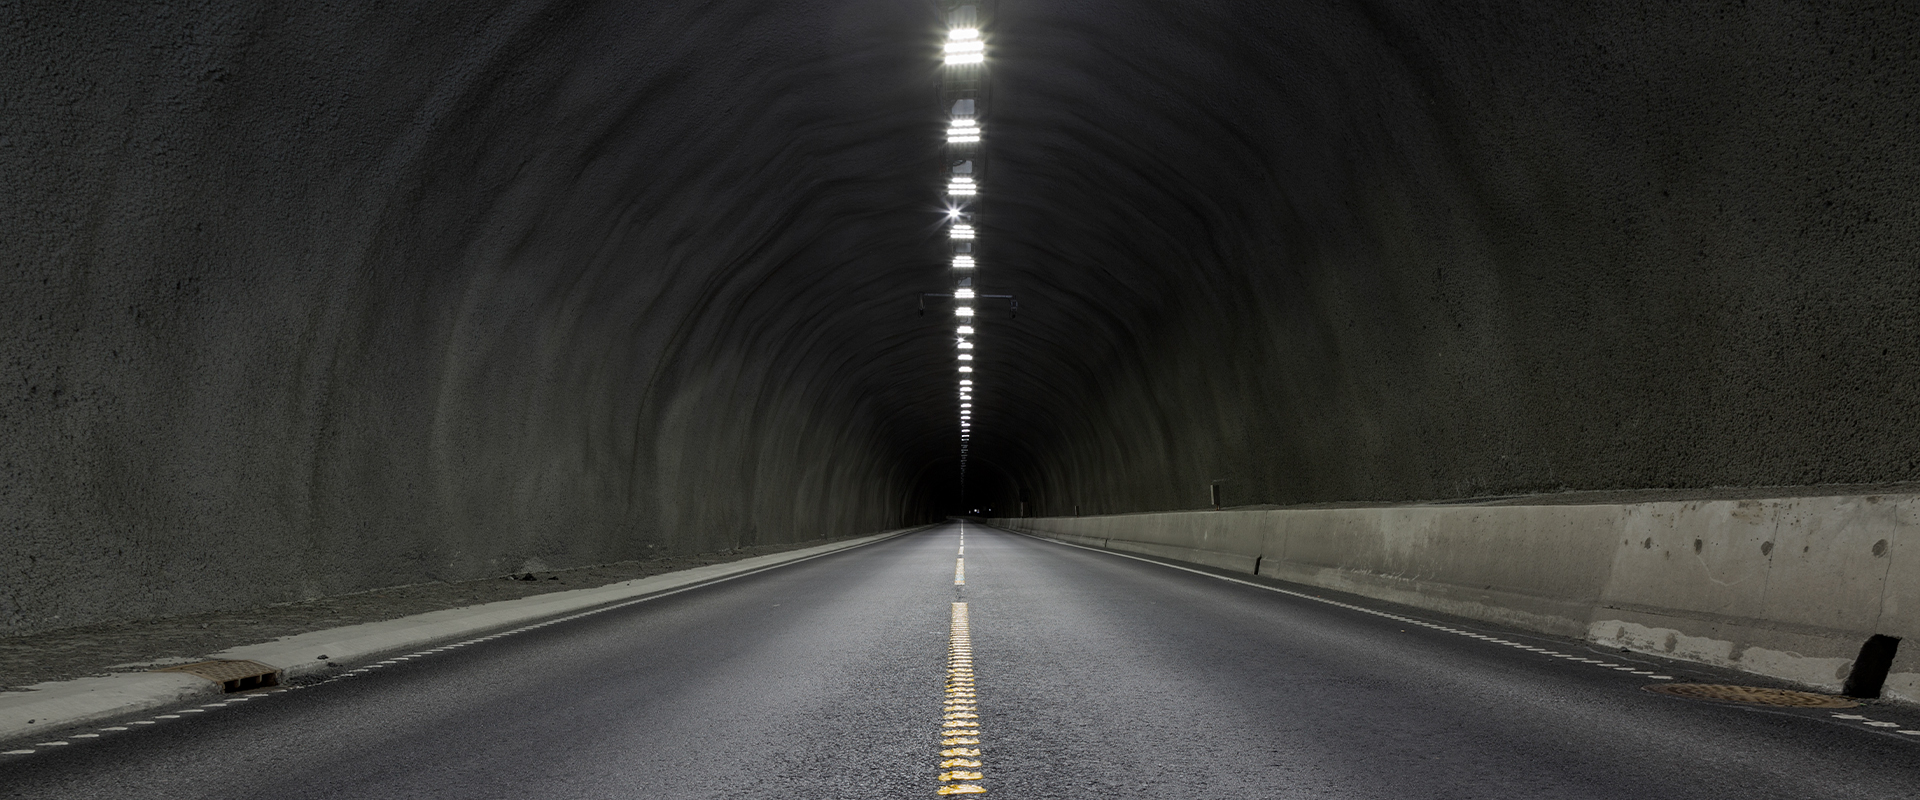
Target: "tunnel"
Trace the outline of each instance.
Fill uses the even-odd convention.
[[[949,301],[919,296],[952,291],[941,5],[863,0],[842,3],[16,4],[10,10],[4,163],[6,370],[0,630],[19,633],[126,613],[161,614],[673,551],[851,535],[994,507],[1001,516],[1129,513],[1226,506],[1425,500],[1562,491],[1888,483],[1920,478],[1915,265],[1914,18],[1898,8],[1827,10],[1804,4],[1505,3],[1470,11],[1442,3],[989,3],[976,226],[981,288],[1020,303],[981,300],[970,472],[961,475]]]
[[[1137,534],[1153,554],[1266,576],[1277,551],[1228,544],[1227,515],[1511,504],[1564,496],[1588,505],[1855,495],[1887,532],[1920,518],[1881,502],[1920,482],[1920,16],[1900,4],[1574,2],[849,0],[828,3],[487,0],[457,3],[59,2],[0,3],[0,317],[0,638],[631,560],[843,539],[966,518],[1113,550],[1129,520],[1182,520],[1210,544]],[[1713,559],[1713,535],[1640,533],[1645,515],[1604,527],[1615,588],[1629,558]],[[1847,552],[1882,571],[1856,605],[1893,603],[1902,538],[1863,531]],[[1430,560],[1358,573],[1425,575],[1474,548],[1544,548],[1560,540],[1524,533],[1436,545]],[[1831,622],[1839,685],[1859,641],[1894,641],[1907,622]],[[1657,648],[1656,624],[1626,616],[1608,641]],[[1734,545],[1775,560],[1773,528]],[[1516,625],[1561,613],[1514,599]],[[1816,595],[1855,578],[1821,572]]]

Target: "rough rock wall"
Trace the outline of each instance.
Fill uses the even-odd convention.
[[[982,231],[1025,298],[1019,396],[982,414],[982,456],[1022,464],[1035,515],[1199,508],[1217,480],[1226,505],[1433,498],[1577,489],[1792,485],[1914,480],[1920,470],[1920,116],[1920,23],[1899,4],[1558,2],[1062,3],[1001,0],[992,37],[997,110],[987,129],[999,179]]]
[[[935,19],[932,7],[907,2],[790,9],[764,3],[0,3],[0,326],[0,634],[555,566],[882,530],[923,518],[927,455],[897,411],[920,401],[893,376],[946,355],[936,339],[916,339],[909,281],[886,272],[904,254],[934,258],[930,216],[910,203],[932,194],[938,116],[926,57],[913,47]]]

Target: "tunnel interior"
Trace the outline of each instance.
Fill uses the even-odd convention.
[[[0,276],[7,388],[0,398],[0,633],[298,599],[388,586],[901,528],[956,514],[1071,515],[1271,504],[1421,500],[1576,490],[1875,483],[1920,479],[1920,342],[1913,114],[1920,88],[1911,11],[1788,3],[1200,3],[863,0],[840,2],[143,3],[8,4],[0,132]],[[1019,311],[980,305],[970,451],[961,474],[951,308],[918,297],[951,290],[949,80],[939,54],[958,7],[975,8],[987,51],[979,108],[978,288],[1019,297]]]

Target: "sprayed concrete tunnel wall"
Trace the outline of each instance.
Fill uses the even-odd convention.
[[[1079,5],[1001,2],[1005,62],[996,71],[997,194],[985,228],[1017,275],[1027,327],[1007,402],[981,405],[981,457],[1016,465],[1031,515],[1116,513],[1206,507],[1214,483],[1228,505],[1408,500],[1575,490],[1878,483],[1920,477],[1920,198],[1914,110],[1920,103],[1920,24],[1910,7],[1790,3],[1400,3]],[[1019,497],[983,502],[1012,515]]]
[[[346,4],[228,2],[185,7],[146,3],[8,4],[0,47],[0,232],[0,365],[0,634],[641,556],[863,533],[903,526],[931,512],[913,499],[930,455],[913,423],[890,412],[914,400],[895,378],[942,351],[901,346],[915,320],[894,296],[847,291],[884,271],[886,257],[932,245],[907,200],[937,165],[913,135],[927,67],[914,54],[870,47],[931,24],[933,9],[883,4],[839,10],[613,3]],[[850,139],[839,132],[849,120],[892,135]]]
[[[1920,22],[1899,5],[1548,3],[987,2],[978,288],[1019,297],[1020,317],[981,313],[971,467],[960,494],[951,320],[912,314],[915,294],[951,290],[943,239],[939,6],[923,0],[720,2],[68,3],[32,0],[0,6],[0,301],[0,633],[307,597],[381,586],[897,527],[961,506],[1061,515],[1194,509],[1219,485],[1225,504],[1411,500],[1533,491],[1823,484],[1920,480],[1920,161],[1912,109],[1920,106]]]

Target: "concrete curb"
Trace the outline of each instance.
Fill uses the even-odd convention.
[[[563,591],[297,635],[266,643],[238,647],[205,656],[205,660],[250,660],[280,669],[284,679],[321,674],[341,666],[441,641],[474,635],[619,602],[638,600],[742,576],[902,536],[934,526],[918,526],[797,550],[689,569],[594,588]],[[33,737],[65,727],[158,709],[194,699],[222,695],[220,686],[205,679],[185,674],[147,672],[35,684],[26,691],[0,693],[0,742]]]

